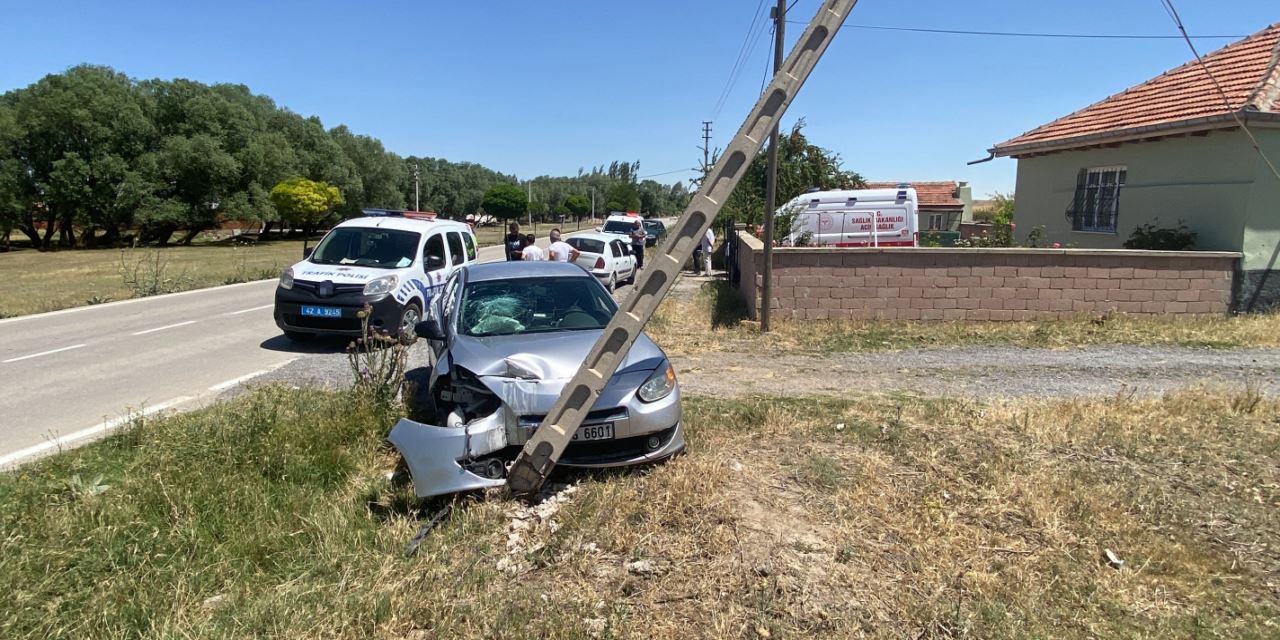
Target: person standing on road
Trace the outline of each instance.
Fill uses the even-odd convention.
[[[522,259],[523,240],[524,236],[519,233],[520,228],[518,223],[512,222],[509,226],[509,232],[504,238],[504,244],[506,251],[508,261],[518,260]]]
[[[636,258],[636,267],[637,271],[643,267],[644,261],[644,253],[647,237],[647,233],[640,219],[636,219],[634,227],[630,233],[631,243],[633,252]]]
[[[715,235],[711,228],[708,228],[699,244],[701,264],[695,264],[695,268],[701,268],[704,275],[708,276],[712,275],[711,259],[715,240]]]
[[[550,243],[548,249],[549,260],[563,262],[575,262],[580,255],[580,251],[565,242],[561,238],[561,234],[560,229],[556,228],[551,230],[549,237]]]
[[[530,261],[537,261],[546,260],[546,256],[542,249],[536,246],[534,234],[529,234],[521,238],[521,260]]]

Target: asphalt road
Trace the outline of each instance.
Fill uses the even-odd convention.
[[[0,468],[87,441],[128,420],[129,416],[171,410],[187,410],[212,401],[223,392],[298,359],[336,350],[334,344],[297,345],[284,338],[274,323],[272,313],[275,279],[0,320],[0,376],[7,392],[0,394]],[[480,248],[481,261],[502,259],[502,246]]]

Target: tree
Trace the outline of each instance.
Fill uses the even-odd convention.
[[[314,181],[304,178],[296,178],[282,182],[274,187],[269,195],[271,201],[284,220],[302,227],[305,233],[309,233],[337,207],[343,203],[343,196],[337,187],[321,181]]]
[[[525,192],[513,184],[504,183],[492,186],[485,193],[482,200],[482,208],[487,213],[503,220],[517,219],[528,211],[529,202]]]
[[[788,135],[780,136],[779,150],[776,206],[780,206],[809,189],[852,189],[866,186],[863,178],[855,172],[843,170],[840,155],[811,143],[802,132],[806,122],[802,119],[796,122]],[[736,221],[757,224],[763,221],[767,172],[767,153],[763,148],[745,171],[743,178],[727,200],[722,215]]]
[[[609,189],[606,196],[606,208],[610,211],[639,211],[641,206],[641,198],[635,185],[629,182],[619,182]]]
[[[584,196],[578,195],[571,195],[565,199],[563,206],[568,210],[570,214],[579,219],[589,214],[591,207],[591,203],[589,199]]]

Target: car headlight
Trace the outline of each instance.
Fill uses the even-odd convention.
[[[676,376],[671,364],[667,363],[665,367],[656,370],[637,390],[637,395],[640,400],[647,402],[655,402],[668,396],[676,387]]]
[[[394,275],[390,275],[377,278],[370,281],[365,285],[363,295],[377,295],[387,293],[393,290],[398,285],[398,277]]]
[[[294,282],[294,275],[291,267],[285,269],[282,273],[279,280],[279,287],[287,290],[293,288]]]

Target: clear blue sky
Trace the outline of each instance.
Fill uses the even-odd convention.
[[[616,159],[640,159],[642,175],[694,167],[702,120],[710,119],[759,0],[689,0],[510,2],[129,2],[6,2],[0,29],[0,91],[18,88],[77,63],[107,64],[135,78],[184,77],[206,82],[242,83],[297,112],[380,138],[393,152],[475,161],[521,177],[568,173]],[[788,113],[787,123],[804,116],[811,140],[841,153],[848,167],[873,180],[970,180],[976,196],[1013,189],[1016,162],[1004,159],[968,168],[994,144],[1187,61],[1191,55],[1180,40],[1065,40],[908,33],[845,28]],[[1172,24],[1157,0],[996,1],[862,0],[849,18],[849,24],[1033,32],[1174,34]],[[1191,34],[1251,34],[1280,18],[1277,0],[1175,0]],[[763,32],[715,122],[715,145],[726,143],[759,92],[770,45]],[[797,0],[790,19],[808,21],[820,0]],[[1200,40],[1202,53],[1229,41]],[[803,25],[788,25],[788,49]]]

